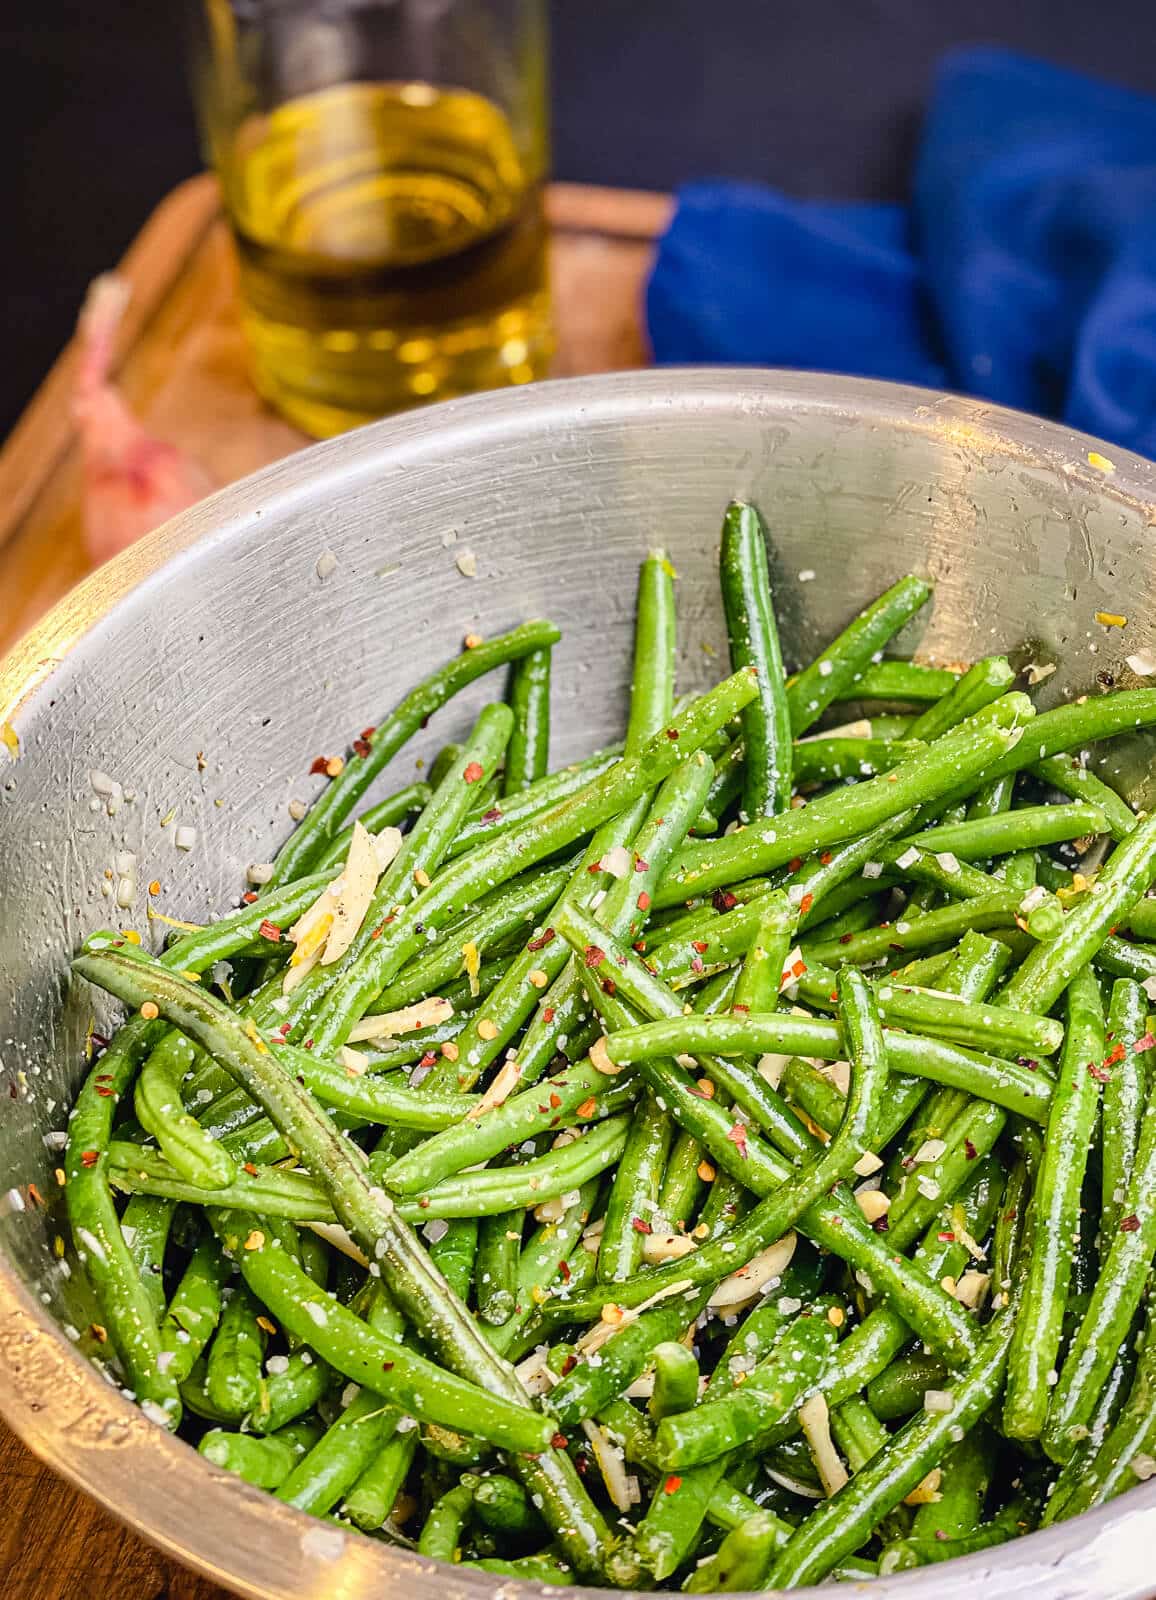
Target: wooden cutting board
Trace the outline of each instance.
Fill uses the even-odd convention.
[[[150,218],[119,268],[133,288],[115,364],[117,384],[148,430],[194,454],[220,487],[310,442],[263,404],[248,381],[244,343],[237,317],[234,261],[214,178],[205,174],[185,182],[168,196]],[[640,322],[641,295],[655,237],[668,221],[672,202],[664,195],[557,184],[548,193],[558,346],[553,375],[564,376],[644,366],[649,360]],[[75,350],[64,351],[0,453],[0,653],[89,570],[82,535],[79,452],[69,413]]]
[[[189,180],[162,201],[121,264],[134,294],[123,326],[115,371],[121,391],[149,430],[193,453],[221,486],[310,442],[266,407],[249,385],[237,314],[233,262],[214,179],[206,175]],[[165,1559],[41,1465],[0,1422],[0,1566],[4,1594],[16,1600],[79,1600],[92,1594],[104,1600],[226,1600],[225,1592]],[[552,267],[559,349],[553,372],[559,376],[639,367],[649,360],[640,324],[641,294],[655,239],[670,215],[667,196],[559,184],[551,187]],[[0,454],[0,654],[89,570],[82,535],[79,456],[69,411],[75,353],[70,346],[56,363]]]

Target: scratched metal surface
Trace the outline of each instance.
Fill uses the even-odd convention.
[[[555,759],[567,759],[611,735],[621,724],[637,560],[650,545],[665,545],[680,573],[681,689],[702,687],[720,673],[724,640],[714,578],[716,526],[731,495],[757,499],[771,527],[786,654],[798,663],[884,585],[912,569],[935,578],[936,604],[900,644],[931,660],[962,661],[998,646],[1059,665],[1040,703],[1096,688],[1097,672],[1133,682],[1121,658],[1153,640],[1155,467],[1054,426],[969,401],[869,382],[752,371],[623,373],[448,404],[321,445],[217,495],[138,546],[77,591],[0,668],[0,713],[20,734],[20,759],[0,769],[0,1192],[0,1409],[33,1448],[158,1543],[246,1596],[493,1596],[492,1580],[448,1571],[353,1535],[317,1539],[320,1526],[225,1475],[148,1423],[86,1363],[60,1328],[86,1329],[93,1316],[78,1273],[63,1274],[51,1253],[60,1220],[45,1134],[62,1128],[89,1020],[110,1014],[66,980],[68,956],[84,933],[113,919],[101,886],[116,850],[136,851],[140,885],[159,878],[165,912],[197,920],[235,900],[247,863],[267,858],[289,829],[288,800],[313,794],[312,758],[335,751],[472,631],[492,633],[528,615],[553,615],[566,629],[556,657]],[[944,1595],[981,1582],[989,1595],[1136,1597],[1150,1593],[1156,1483],[1109,1510],[986,1556],[881,1582],[872,1592]],[[462,732],[493,685],[477,684],[398,757],[382,786],[403,782],[440,743]],[[92,768],[137,793],[113,818],[93,805]],[[12,1199],[32,1181],[50,1202],[46,1213]],[[1150,771],[1146,747],[1129,755],[1133,792]],[[1097,610],[1127,615],[1123,633],[1096,625]],[[194,850],[174,849],[177,825],[197,827]],[[119,919],[151,937],[140,906]],[[455,562],[469,550],[478,576],[463,577]],[[322,580],[316,563],[328,549],[337,566]],[[1097,448],[1115,464],[1110,472],[1088,464]]]

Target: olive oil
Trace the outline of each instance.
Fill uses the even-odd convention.
[[[522,154],[504,113],[479,94],[418,83],[349,83],[290,101],[241,125],[228,150],[217,155],[239,255],[243,312],[258,389],[288,418],[315,436],[329,435],[406,406],[542,377],[551,352],[541,153]]]

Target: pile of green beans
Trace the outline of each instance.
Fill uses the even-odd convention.
[[[563,770],[548,760],[555,627],[538,621],[469,646],[365,730],[282,849],[261,895],[158,948],[130,927],[90,935],[73,969],[129,1011],[110,1042],[98,1041],[67,1126],[62,1172],[73,1254],[98,1311],[79,1343],[158,1425],[178,1431],[214,1465],[320,1518],[496,1577],[708,1594],[865,1579],[984,1549],[1106,1502],[1156,1471],[1156,898],[1156,824],[1086,768],[1089,745],[1156,722],[1156,689],[1097,695],[1038,714],[1004,655],[957,673],[883,655],[932,596],[927,582],[903,576],[793,676],[783,667],[766,526],[753,506],[734,503],[724,517],[718,567],[732,673],[697,698],[675,698],[675,574],[660,550],[641,564],[630,712],[622,740]],[[432,764],[428,780],[361,804],[406,741],[468,683],[508,667],[506,694]]]

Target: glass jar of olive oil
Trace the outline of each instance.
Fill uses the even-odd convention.
[[[238,250],[242,312],[257,388],[288,419],[315,436],[327,436],[407,406],[542,377],[552,353],[543,190],[548,159],[545,0],[193,0],[197,15],[195,87],[202,127]]]

